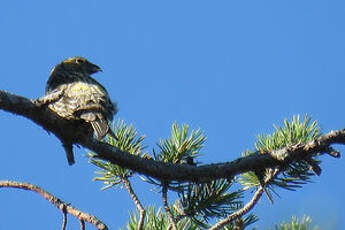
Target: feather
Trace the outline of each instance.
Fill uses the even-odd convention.
[[[97,121],[92,121],[91,124],[94,130],[95,135],[98,140],[99,140],[103,139],[108,132],[109,128],[108,123],[106,120],[95,120]]]
[[[46,87],[46,96],[48,107],[51,110],[61,117],[65,118],[67,120],[81,120],[92,125],[94,132],[94,136],[99,140],[103,139],[108,134],[115,136],[111,131],[109,125],[117,111],[116,103],[113,103],[110,98],[106,89],[98,81],[91,77],[91,74],[101,71],[101,68],[82,57],[70,57],[56,65],[51,72]],[[71,166],[74,162],[74,159],[72,147],[74,140],[61,140],[65,150],[68,162]],[[52,100],[51,95],[59,91],[63,92],[56,99]]]
[[[73,147],[71,143],[69,143],[63,142],[62,144],[66,153],[67,158],[68,162],[69,165],[73,165],[75,163],[73,151]]]

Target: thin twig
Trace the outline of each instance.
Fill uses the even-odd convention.
[[[85,230],[85,221],[80,219],[79,222],[80,220],[80,226],[81,230]]]
[[[173,230],[177,230],[177,224],[175,219],[172,213],[168,204],[168,197],[167,199],[168,188],[167,190],[168,186],[167,183],[164,182],[162,188],[162,199],[164,208],[170,221],[169,229],[170,228],[172,227]]]
[[[233,213],[224,219],[219,221],[219,222],[212,227],[207,230],[218,230],[225,226],[227,224],[242,216],[251,210],[255,205],[262,195],[263,191],[263,187],[260,186],[260,187],[254,194],[252,198],[244,207]]]
[[[65,230],[66,229],[67,221],[67,215],[66,206],[63,206],[62,209],[63,217],[62,228],[60,229]]]
[[[3,187],[12,188],[16,188],[33,191],[41,195],[51,203],[61,210],[65,207],[66,212],[73,215],[79,219],[81,221],[86,221],[94,225],[97,229],[102,230],[108,230],[107,226],[100,220],[96,217],[88,213],[82,211],[63,201],[59,198],[44,190],[40,187],[29,183],[13,181],[0,181],[0,188]]]
[[[256,192],[254,194],[250,201],[240,209],[227,216],[225,219],[219,221],[212,227],[207,230],[218,230],[225,226],[226,224],[230,223],[235,220],[241,217],[247,213],[256,205],[258,201],[261,197],[264,191],[264,187],[262,186],[260,186]],[[266,178],[264,182],[266,184],[269,182],[278,174],[279,170],[280,169],[276,169],[270,173]]]
[[[129,193],[131,198],[134,202],[136,206],[139,211],[139,220],[137,228],[137,230],[142,230],[144,226],[144,222],[146,214],[146,210],[145,209],[141,203],[138,197],[132,188],[131,184],[128,178],[126,177],[122,178],[121,179],[125,186],[128,192]]]
[[[175,221],[177,225],[179,222],[180,221],[184,218],[188,217],[188,216],[181,207],[181,203],[180,199],[178,199],[175,204],[174,207],[177,211],[180,214],[176,216],[175,217]],[[170,223],[167,229],[167,230],[171,230],[173,228],[173,224]]]
[[[325,148],[325,152],[331,156],[335,158],[339,158],[340,156],[340,152],[329,146]]]

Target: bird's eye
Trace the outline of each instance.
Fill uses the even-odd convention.
[[[81,64],[85,62],[83,59],[76,59],[76,62],[77,64]]]

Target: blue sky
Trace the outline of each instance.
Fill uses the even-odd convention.
[[[345,46],[345,3],[340,1],[137,1],[0,1],[0,64],[1,88],[33,99],[43,95],[50,68],[66,57],[80,55],[101,66],[105,71],[94,76],[105,85],[113,99],[118,102],[120,110],[117,116],[134,125],[140,133],[147,135],[146,142],[150,151],[160,139],[168,136],[170,127],[173,121],[190,124],[192,128],[202,128],[208,137],[200,160],[204,163],[227,161],[237,158],[244,149],[252,148],[257,134],[273,132],[272,125],[296,114],[309,114],[318,120],[324,132],[344,127]],[[76,164],[69,168],[61,144],[53,135],[49,135],[41,128],[24,118],[0,111],[2,149],[0,165],[0,179],[26,181],[39,185],[77,207],[99,217],[112,229],[118,229],[126,224],[129,212],[134,206],[125,190],[120,188],[100,191],[101,183],[92,181],[96,168],[88,163],[84,149],[76,150]],[[324,229],[345,229],[344,197],[345,187],[341,179],[345,172],[343,161],[324,156],[322,176],[313,178],[315,183],[309,184],[297,192],[280,191],[280,196],[272,207],[265,197],[253,211],[261,218],[257,225],[259,229],[265,229],[282,220],[288,220],[293,215],[301,216],[307,214]],[[5,189],[0,191],[0,229],[19,229],[24,228],[60,229],[61,213],[38,195],[23,191]],[[148,190],[152,187],[134,179],[134,187],[145,205],[159,201],[159,194]],[[69,217],[69,228],[77,228],[79,224],[74,217]],[[343,147],[338,149],[345,152]]]

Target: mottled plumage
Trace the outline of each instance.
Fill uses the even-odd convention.
[[[92,125],[96,138],[100,140],[108,133],[111,133],[109,125],[117,111],[116,104],[110,100],[108,93],[104,87],[94,79],[90,75],[102,70],[101,68],[82,57],[72,57],[66,59],[54,67],[51,72],[46,87],[46,95],[63,90],[63,95],[58,100],[53,102],[48,105],[49,108],[63,118],[70,120],[84,120]],[[64,145],[69,163],[70,164],[74,164],[73,152],[71,156],[71,147],[65,144]]]

